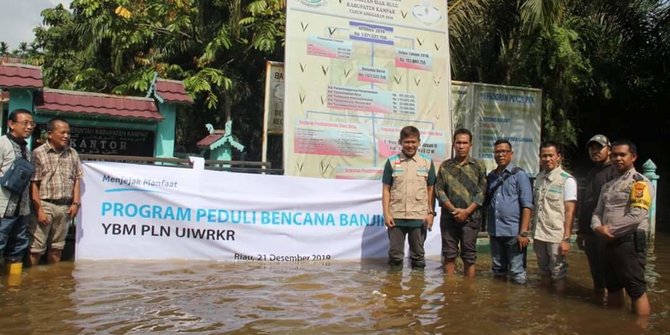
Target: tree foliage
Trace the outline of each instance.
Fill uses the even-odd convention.
[[[660,75],[667,65],[669,36],[668,1],[637,0],[615,1],[598,0],[588,1],[560,0],[461,0],[449,2],[450,37],[453,79],[519,86],[537,87],[543,89],[543,137],[553,139],[568,145],[576,145],[581,124],[601,115],[603,106],[634,109],[641,108],[635,97],[645,96],[647,102],[658,101],[662,90],[668,91],[667,76]],[[659,86],[659,80],[666,82]]]
[[[211,123],[220,128],[228,118],[234,118],[243,138],[251,136],[251,128],[260,127],[263,85],[259,85],[266,59],[281,59],[285,19],[283,0],[258,0],[243,4],[242,0],[143,0],[139,1],[121,0],[74,0],[69,11],[60,5],[42,12],[44,26],[36,28],[36,45],[40,47],[46,86],[68,89],[130,95],[144,95],[148,90],[155,73],[164,78],[183,80],[187,90],[195,99],[194,106],[179,116],[177,139],[181,150],[196,151],[195,143],[206,134],[204,124]]]
[[[36,40],[11,52],[42,64],[46,84],[50,87],[144,96],[156,71],[163,78],[183,80],[195,103],[189,111],[180,114],[177,138],[182,151],[195,151],[194,143],[205,134],[204,123],[212,123],[219,129],[228,118],[234,118],[236,132],[253,152],[260,135],[262,111],[263,73],[266,60],[282,60],[285,37],[285,0],[73,0],[70,11],[60,6],[43,11],[43,26],[35,28]],[[543,89],[543,136],[574,147],[584,124],[600,122],[621,122],[615,116],[602,120],[603,111],[615,110],[622,115],[640,110],[659,111],[669,103],[670,77],[666,75],[670,56],[670,4],[664,0],[581,1],[569,0],[457,0],[448,2],[453,79],[509,85],[535,87]],[[7,48],[0,45],[0,51],[7,53]],[[260,154],[251,152],[256,160]],[[668,124],[667,118],[659,121]]]

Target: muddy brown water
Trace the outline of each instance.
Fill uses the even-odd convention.
[[[4,274],[0,280],[0,334],[386,334],[670,334],[670,235],[659,235],[649,256],[647,271],[652,314],[648,320],[640,320],[624,310],[615,310],[591,304],[590,282],[585,257],[574,249],[569,256],[568,290],[565,296],[556,296],[539,287],[534,257],[529,253],[530,285],[520,287],[491,279],[490,258],[484,251],[479,254],[477,280],[466,280],[459,276],[445,277],[438,269],[440,259],[431,259],[423,272],[409,270],[390,271],[383,261],[360,262],[274,263],[157,261],[147,262],[99,261],[71,262],[25,269],[19,285],[11,286]]]

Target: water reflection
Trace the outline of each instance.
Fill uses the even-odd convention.
[[[439,269],[439,260],[432,259],[424,271],[390,271],[384,262],[347,262],[282,264],[266,263],[221,263],[172,261],[158,264],[154,262],[86,262],[28,269],[23,275],[20,287],[8,287],[4,276],[0,290],[0,334],[46,333],[57,334],[162,334],[185,333],[212,334],[359,334],[363,333],[378,334],[622,334],[665,334],[670,328],[668,294],[670,272],[670,237],[660,236],[649,259],[650,296],[653,313],[645,330],[640,329],[634,316],[624,311],[598,307],[591,302],[590,280],[584,256],[575,251],[569,255],[570,268],[567,293],[561,297],[540,289],[534,257],[529,257],[529,285],[524,287],[493,280],[489,268],[491,258],[480,254],[478,278],[473,281],[458,276],[444,277]]]

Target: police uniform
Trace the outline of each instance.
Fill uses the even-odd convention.
[[[624,288],[631,298],[638,298],[646,292],[646,283],[644,275],[644,270],[646,262],[646,235],[649,228],[648,214],[654,190],[649,180],[633,168],[627,172],[604,185],[596,209],[592,218],[591,228],[595,229],[604,224],[615,238],[611,239],[604,238],[599,251],[605,274],[607,289],[613,293]]]
[[[404,257],[404,247],[405,235],[409,234],[410,256],[413,267],[425,267],[424,250],[423,243],[426,237],[426,230],[424,226],[424,220],[427,215],[432,213],[429,207],[428,187],[434,185],[436,178],[434,164],[429,156],[419,153],[409,157],[401,153],[389,158],[386,162],[382,182],[390,187],[390,193],[389,210],[396,226],[388,230],[390,243],[389,254],[389,263],[396,265],[401,265]]]

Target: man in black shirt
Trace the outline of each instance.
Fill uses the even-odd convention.
[[[596,303],[603,304],[606,295],[605,288],[605,279],[598,255],[598,251],[597,238],[590,226],[593,213],[597,205],[602,186],[607,182],[613,179],[617,176],[617,172],[610,161],[610,142],[606,136],[599,134],[592,137],[587,143],[588,153],[594,165],[585,178],[585,186],[578,197],[579,201],[578,210],[578,220],[577,243],[580,249],[584,250],[588,260],[593,281],[594,299]]]

